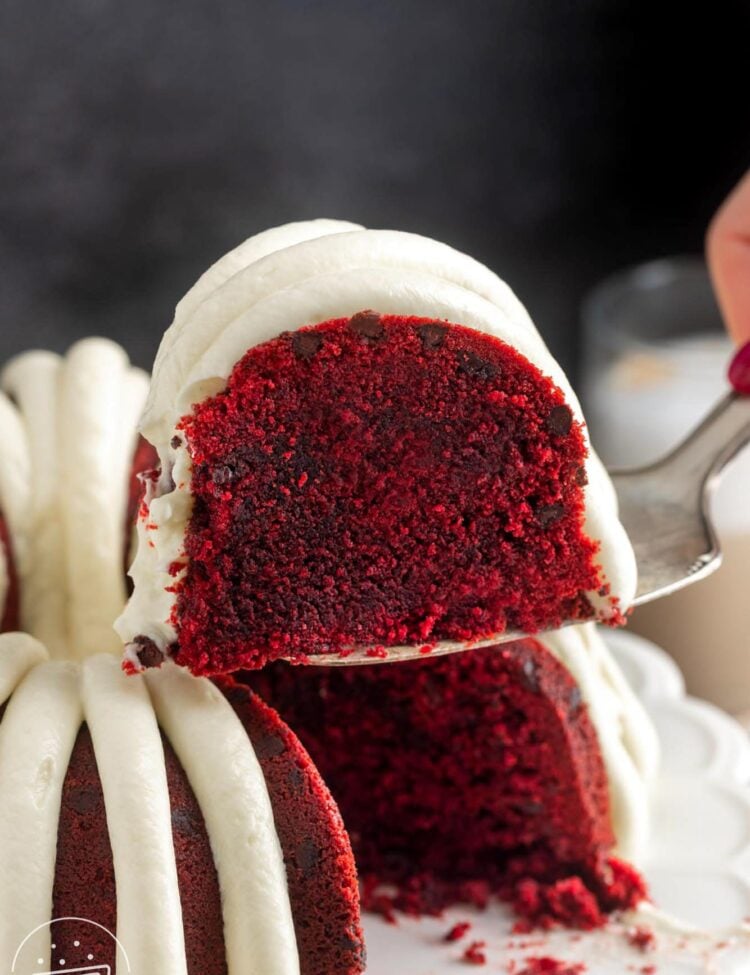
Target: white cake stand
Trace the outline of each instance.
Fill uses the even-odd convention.
[[[612,923],[605,930],[588,933],[560,932],[514,937],[510,912],[498,904],[483,912],[454,908],[439,919],[400,920],[396,927],[377,917],[365,915],[369,975],[457,975],[462,971],[505,973],[514,960],[520,973],[524,958],[546,956],[584,964],[586,975],[638,975],[653,966],[654,975],[750,975],[750,927],[742,923],[750,917],[750,738],[736,722],[712,705],[686,696],[682,677],[671,659],[651,643],[624,631],[604,634],[624,672],[655,721],[662,747],[662,768],[653,800],[653,836],[644,871],[659,912]],[[478,968],[460,960],[464,949],[474,940],[486,941],[486,965]],[[634,923],[654,932],[655,947],[647,952],[634,947],[627,937]],[[446,944],[442,937],[456,921],[472,921],[472,930],[458,943]]]

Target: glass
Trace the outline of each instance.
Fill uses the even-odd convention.
[[[593,444],[608,466],[637,466],[658,458],[679,441],[727,390],[726,371],[733,347],[725,334],[704,261],[697,257],[676,257],[650,262],[616,274],[599,284],[585,299],[582,311],[584,350],[582,393]],[[750,449],[726,473],[712,506],[724,554],[723,565],[714,576],[676,594],[639,609],[632,616],[631,627],[667,649],[683,669],[690,690],[743,717],[750,709]]]

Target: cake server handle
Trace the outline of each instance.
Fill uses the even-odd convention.
[[[636,606],[676,591],[716,570],[721,562],[720,544],[711,518],[710,502],[725,468],[750,441],[750,396],[733,391],[726,395],[681,444],[660,461],[640,469],[611,472],[620,505],[620,516],[635,551],[639,577]],[[746,495],[750,505],[750,483]]]

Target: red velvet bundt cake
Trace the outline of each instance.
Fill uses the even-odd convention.
[[[354,668],[294,668],[281,661],[246,678],[293,725],[333,791],[350,834],[365,887],[365,906],[377,909],[396,907],[414,913],[433,912],[458,901],[484,902],[494,894],[511,901],[519,913],[532,923],[560,922],[585,927],[597,926],[613,910],[631,907],[645,895],[640,876],[612,853],[637,858],[642,851],[648,818],[648,784],[654,769],[656,747],[652,728],[592,626],[567,630],[542,643],[530,640],[396,665]],[[383,885],[395,885],[396,894],[384,895]]]
[[[45,662],[43,647],[29,637],[11,633],[0,638],[0,687],[2,700],[18,680],[0,724],[0,956],[9,960],[40,920],[79,918],[40,928],[26,952],[49,961],[51,940],[68,968],[86,964],[90,956],[115,970],[118,938],[134,972],[204,975],[249,971],[295,975],[363,972],[364,968],[356,874],[349,844],[338,810],[304,749],[274,711],[241,686],[229,682],[220,689],[169,667],[147,679],[126,677],[112,655],[93,655],[81,663]],[[102,926],[92,938],[90,921]]]
[[[132,472],[150,463],[148,448],[135,445],[135,420],[145,396],[145,376],[130,368],[121,349],[100,339],[76,345],[65,359],[39,352],[12,361],[2,379],[15,402],[0,394],[0,509],[3,513],[0,601],[6,625],[15,616],[24,630],[50,638],[48,646],[23,633],[0,635],[0,964],[8,971],[66,970],[136,972],[146,975],[206,975],[252,971],[270,975],[359,975],[364,969],[356,873],[349,842],[335,803],[303,747],[274,711],[247,689],[227,679],[216,685],[170,665],[140,678],[123,675],[111,624],[125,599],[123,560],[128,538],[125,513],[137,506],[140,487]]]
[[[132,600],[118,623],[132,670],[169,655],[199,675],[261,666],[281,656],[299,662],[314,654],[347,653],[357,647],[381,656],[385,646],[485,639],[506,631],[535,632],[567,621],[600,618],[619,622],[635,591],[633,554],[617,518],[614,494],[600,463],[590,454],[576,397],[521,306],[503,283],[481,265],[439,243],[403,233],[367,231],[317,221],[261,234],[219,261],[181,302],[157,358],[142,432],[159,451],[161,470],[142,507]]]

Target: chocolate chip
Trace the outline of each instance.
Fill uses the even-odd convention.
[[[80,815],[85,815],[93,812],[99,805],[102,800],[100,794],[93,788],[82,786],[77,786],[66,791],[66,798],[67,802],[74,812]]]
[[[565,515],[565,505],[559,501],[552,504],[546,505],[539,509],[537,513],[537,520],[542,527],[546,527],[559,521]]]
[[[293,795],[300,795],[303,790],[305,782],[304,772],[295,765],[287,776],[287,783]]]
[[[448,331],[446,326],[436,322],[418,325],[417,332],[424,348],[428,350],[432,350],[439,349],[444,343]]]
[[[132,642],[140,648],[136,651],[136,655],[141,665],[145,668],[151,668],[160,667],[164,661],[164,655],[157,645],[154,640],[144,635],[137,635]]]
[[[211,481],[218,486],[222,486],[233,480],[235,476],[235,471],[228,465],[219,465],[211,471]]]
[[[315,356],[322,346],[324,341],[323,335],[318,332],[312,331],[297,331],[292,337],[292,344],[295,355],[300,359],[307,361],[311,360]]]
[[[567,405],[558,405],[552,409],[547,418],[546,424],[549,431],[554,434],[560,436],[567,436],[571,429],[573,418],[572,412]]]
[[[582,703],[582,697],[580,689],[575,685],[568,695],[568,707],[571,712],[576,712],[580,707]]]
[[[374,340],[380,339],[384,334],[385,330],[382,324],[381,319],[379,314],[370,310],[366,310],[358,313],[351,317],[349,322],[349,326],[356,334],[365,339]]]
[[[345,934],[339,937],[339,945],[342,950],[347,952],[361,950],[362,946],[360,941],[356,940],[349,934]]]
[[[458,350],[456,356],[459,370],[472,377],[485,380],[491,379],[498,375],[499,371],[495,365],[483,359],[478,355],[472,351]]]
[[[172,449],[177,450],[182,444],[182,440],[179,436],[175,435],[170,439],[170,445]]]
[[[516,809],[525,815],[534,816],[541,814],[544,810],[543,804],[535,801],[525,800],[514,804]]]
[[[307,836],[298,847],[296,857],[297,863],[304,877],[309,877],[314,873],[320,862],[322,851],[316,842]]]
[[[198,833],[197,824],[194,818],[189,811],[183,808],[174,808],[171,813],[171,823],[173,832],[182,836],[189,837],[193,837]]]
[[[256,754],[259,759],[264,759],[274,757],[282,754],[285,750],[285,744],[280,736],[272,734],[267,734],[254,745]]]
[[[576,469],[575,479],[577,486],[586,486],[588,483],[588,478],[587,473],[585,467],[581,466]]]
[[[536,661],[529,656],[525,658],[521,666],[521,676],[522,682],[526,688],[534,693],[538,693],[540,689],[539,675]]]

